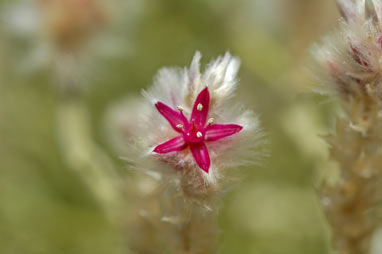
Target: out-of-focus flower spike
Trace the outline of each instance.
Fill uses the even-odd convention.
[[[9,48],[11,53],[13,49],[12,39],[20,38],[28,42],[24,52],[15,54],[16,71],[20,72],[33,73],[39,71],[46,71],[52,74],[57,84],[64,90],[72,90],[82,91],[83,87],[100,68],[103,64],[102,59],[113,57],[126,57],[130,50],[127,46],[126,39],[121,37],[119,31],[133,25],[133,20],[137,18],[140,12],[132,8],[125,8],[127,1],[129,6],[133,7],[140,0],[32,0],[21,0],[17,1],[10,1],[4,5],[0,12],[4,34],[10,39]],[[69,79],[67,75],[71,77],[71,82],[62,82]],[[24,57],[18,59],[19,54]]]
[[[382,65],[381,12],[382,0],[339,0],[338,3],[342,14],[346,22],[341,22],[340,30],[327,37],[321,47],[314,50],[317,62],[317,71],[328,90],[334,90],[342,103],[344,114],[337,118],[335,133],[326,137],[326,141],[330,146],[330,158],[336,161],[339,167],[339,180],[325,179],[320,187],[323,207],[333,231],[333,243],[337,252],[351,254],[370,253],[370,240],[379,227],[379,218],[368,212],[376,209],[377,204],[382,202],[382,196],[379,191],[381,185],[382,171],[380,160],[382,153],[377,147],[381,147],[382,141],[381,129],[382,123],[382,86],[381,81]]]

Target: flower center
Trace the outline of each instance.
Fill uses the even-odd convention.
[[[184,128],[182,132],[185,139],[187,143],[198,143],[204,141],[204,136],[205,132],[204,128],[199,126],[194,122],[192,122],[189,127],[185,129]]]

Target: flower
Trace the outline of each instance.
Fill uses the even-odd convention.
[[[193,106],[192,112],[189,120],[184,116],[182,107],[178,106],[179,113],[177,112],[165,104],[160,102],[156,103],[155,105],[160,114],[167,120],[175,131],[182,134],[170,140],[155,147],[154,152],[162,154],[178,151],[180,151],[189,147],[192,154],[198,166],[207,173],[208,173],[210,165],[210,158],[206,143],[207,142],[213,142],[232,135],[241,131],[243,127],[235,124],[213,124],[214,118],[207,119],[209,111],[210,95],[207,87],[199,93]]]
[[[201,53],[196,52],[189,68],[162,68],[154,78],[154,84],[148,89],[143,92],[144,99],[131,96],[108,111],[107,125],[109,131],[115,130],[121,134],[112,134],[108,137],[119,137],[124,143],[112,141],[120,155],[136,168],[158,179],[171,182],[182,193],[191,199],[205,202],[223,189],[233,179],[232,175],[242,166],[259,163],[263,156],[263,146],[264,140],[259,121],[255,113],[234,102],[234,95],[238,83],[236,78],[240,63],[239,59],[227,53],[208,64],[204,72],[200,70]],[[121,149],[122,143],[125,149]]]

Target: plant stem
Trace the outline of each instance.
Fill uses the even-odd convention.
[[[102,150],[97,145],[93,140],[91,136],[92,132],[89,123],[87,110],[80,97],[73,96],[60,98],[59,104],[57,110],[57,131],[59,144],[64,157],[70,169],[74,171],[83,181],[92,192],[110,219],[115,220],[117,215],[118,208],[123,204],[122,199],[122,193],[120,187],[120,183],[112,162]]]

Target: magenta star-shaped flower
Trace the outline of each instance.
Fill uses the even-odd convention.
[[[157,102],[155,105],[160,114],[167,120],[173,129],[181,135],[172,139],[155,147],[154,152],[160,154],[164,154],[183,150],[189,147],[195,161],[200,168],[207,173],[209,172],[210,164],[211,164],[206,142],[213,142],[232,135],[241,131],[243,127],[235,124],[213,124],[213,118],[207,119],[209,111],[210,97],[208,86],[198,94],[198,95],[193,106],[192,112],[189,120],[184,116],[182,107],[178,107],[178,111],[174,110],[168,106],[161,102]]]

